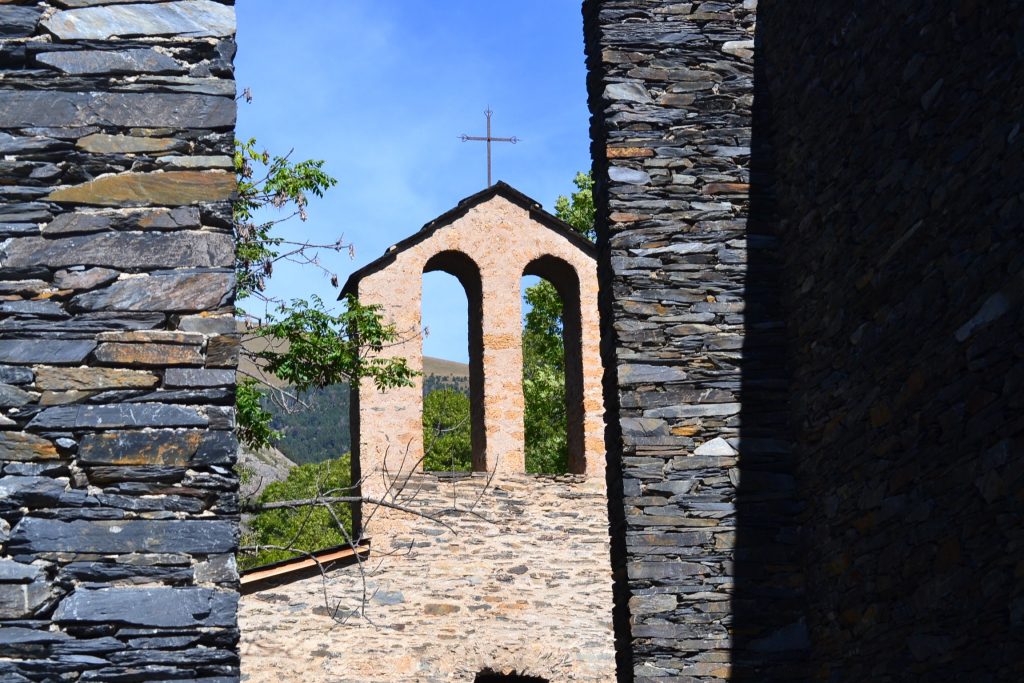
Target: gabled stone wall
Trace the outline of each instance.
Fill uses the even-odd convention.
[[[88,0],[63,0],[53,3],[0,4],[0,432],[0,680],[236,681],[237,492],[233,406],[237,341],[233,334],[233,244],[228,200],[235,186],[231,163],[235,116],[233,58],[234,8],[228,3],[201,1],[106,5]]]

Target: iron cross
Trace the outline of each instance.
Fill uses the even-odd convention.
[[[487,145],[487,186],[491,187],[492,183],[491,160],[492,159],[491,146],[491,142],[508,142],[515,144],[520,140],[516,137],[492,137],[491,132],[491,117],[493,113],[489,107],[485,110],[486,122],[486,136],[482,137],[476,136],[461,135],[460,138],[463,142],[468,141],[486,141]]]

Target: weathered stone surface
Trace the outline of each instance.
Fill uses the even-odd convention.
[[[44,573],[40,566],[31,564],[23,564],[7,559],[0,559],[0,583],[30,583],[44,576]]]
[[[91,340],[46,340],[43,344],[35,340],[12,339],[0,340],[0,362],[20,364],[42,363],[51,364],[77,364],[83,361],[92,351],[97,344]]]
[[[213,21],[199,33],[232,32],[233,2],[78,0],[0,0],[0,38],[0,68],[0,471],[0,681],[72,680],[124,683],[163,680],[231,681],[239,679],[232,598],[210,600],[212,612],[194,612],[176,600],[186,627],[116,622],[101,608],[98,620],[68,609],[65,630],[53,620],[56,608],[70,592],[112,586],[221,587],[233,593],[237,578],[230,568],[239,505],[234,472],[237,444],[230,429],[233,386],[162,389],[163,374],[174,359],[203,367],[208,336],[177,328],[178,316],[208,312],[231,317],[233,266],[229,199],[234,183],[225,161],[231,157],[236,105],[232,72],[233,40],[174,33]],[[67,35],[154,29],[125,39],[61,40],[37,20]],[[150,372],[101,365],[144,362]],[[133,599],[124,608],[139,613]]]
[[[233,169],[233,158],[225,156],[174,155],[161,157],[156,161],[160,166],[169,169],[219,169],[228,170]]]
[[[36,611],[51,598],[52,590],[49,584],[45,581],[38,581],[33,583],[22,584],[16,583],[10,584],[0,583],[0,619],[19,619],[33,616]]]
[[[106,268],[90,268],[85,270],[62,270],[57,272],[54,277],[54,285],[60,289],[81,290],[93,289],[109,283],[117,279],[119,275],[118,271]]]
[[[159,380],[157,376],[149,372],[135,370],[87,367],[77,368],[57,368],[38,366],[35,370],[35,385],[38,389],[55,391],[115,389],[124,388],[153,388]]]
[[[57,449],[51,441],[38,436],[21,432],[1,431],[0,436],[0,460],[25,461],[57,459],[58,455]]]
[[[235,370],[169,368],[164,376],[164,385],[166,388],[213,387],[235,385]]]
[[[133,330],[129,331],[116,331],[100,333],[96,338],[99,342],[142,343],[167,344],[201,346],[205,339],[204,335],[195,333],[173,330]]]
[[[94,353],[94,357],[98,362],[121,365],[144,366],[155,367],[185,365],[202,365],[204,359],[198,347],[190,346],[166,344],[120,343],[101,343]]]
[[[236,179],[234,174],[220,171],[168,171],[161,173],[127,173],[101,177],[81,185],[55,190],[46,197],[52,201],[77,204],[109,206],[138,205],[180,205],[228,200],[236,190]]]
[[[382,526],[373,538],[373,552],[378,558],[366,620],[350,620],[344,629],[332,629],[330,613],[315,609],[296,619],[292,605],[322,605],[322,584],[318,575],[245,594],[240,603],[243,678],[251,683],[264,683],[303,678],[304,673],[328,666],[334,652],[345,651],[345,678],[362,683],[423,683],[427,681],[471,681],[485,666],[529,672],[551,682],[606,683],[616,681],[614,649],[608,608],[611,590],[603,480],[599,477],[546,478],[498,474],[488,489],[484,472],[454,480],[435,473],[417,473],[404,492],[421,512],[438,513],[451,507],[451,500],[478,501],[475,511],[495,525],[470,515],[446,515],[454,530],[420,523],[403,514],[381,521],[382,508],[373,513]],[[360,572],[353,566],[330,571],[330,586],[340,597],[360,590]],[[381,668],[380,659],[409,662],[408,668]],[[330,647],[323,647],[317,636],[330,628]],[[279,657],[280,648],[287,648],[288,658]],[[391,552],[414,543],[407,552]],[[472,631],[478,638],[461,637]]]
[[[203,313],[203,314],[183,316],[178,320],[178,328],[185,331],[190,331],[207,334],[215,334],[222,335],[236,332],[238,325],[237,319],[232,315],[214,315]]]
[[[58,505],[66,488],[67,479],[57,479],[46,476],[2,476],[0,480],[0,507],[22,507],[37,508],[52,507]]]
[[[33,401],[33,397],[30,393],[11,385],[0,383],[0,408],[18,407],[23,406]]]
[[[18,136],[4,132],[0,132],[0,153],[8,154],[45,151],[72,147],[71,143],[43,136]]]
[[[12,38],[28,36],[33,34],[42,12],[42,7],[0,5],[0,38]]]
[[[134,404],[87,406],[63,406],[45,409],[30,421],[27,429],[36,431],[70,429],[115,429],[129,427],[177,427],[206,426],[208,420],[194,409],[179,406],[154,403],[148,404]]]
[[[111,227],[111,221],[109,217],[101,215],[79,212],[58,215],[42,229],[42,234],[47,236],[58,235],[84,234],[106,230]]]
[[[694,450],[694,455],[701,456],[709,455],[710,456],[720,455],[725,456],[732,456],[738,453],[725,439],[718,437],[701,445]]]
[[[169,552],[206,555],[233,552],[237,541],[237,528],[233,522],[224,520],[84,520],[64,521],[26,516],[13,528],[9,546],[19,552],[129,553],[134,552],[160,553]]]
[[[33,382],[34,374],[29,368],[14,366],[0,366],[0,382],[13,385],[21,385],[28,384]]]
[[[675,366],[667,365],[652,365],[631,364],[620,366],[618,370],[620,384],[660,383],[686,380],[688,376],[685,371]]]
[[[220,432],[205,433],[197,430],[156,430],[143,432],[131,431],[119,431],[85,435],[82,440],[78,452],[79,461],[86,464],[146,465],[187,466],[205,443],[215,438],[206,434],[220,434]]]
[[[233,243],[230,235],[203,231],[185,231],[149,234],[108,232],[54,239],[31,237],[9,240],[0,250],[0,264],[15,267],[44,262],[52,267],[81,266],[101,266],[124,269],[183,267],[225,267],[233,261]]]
[[[236,105],[232,98],[190,94],[144,93],[94,93],[17,90],[0,91],[0,127],[19,128],[38,126],[64,127],[98,125],[107,126],[189,128],[218,128],[234,126]]]
[[[42,318],[57,318],[68,317],[60,304],[56,301],[45,300],[26,300],[0,301],[0,315],[19,316],[30,316]]]
[[[0,630],[0,646],[5,647],[23,645],[50,644],[66,640],[70,638],[64,632],[43,630],[13,626],[6,626]]]
[[[72,300],[71,307],[77,310],[164,311],[195,311],[221,307],[228,301],[233,291],[234,275],[228,272],[189,272],[168,271],[153,273],[148,277],[120,280],[109,287],[77,296]]]
[[[229,626],[234,623],[238,599],[237,593],[203,588],[104,588],[95,590],[80,588],[60,602],[53,620],[62,623],[119,623],[151,627],[168,627],[172,628]]]
[[[163,152],[182,148],[185,144],[174,138],[168,138],[145,137],[96,133],[80,139],[77,143],[78,147],[89,152],[105,154],[111,154],[157,152]]]
[[[208,367],[217,368],[233,368],[237,366],[241,349],[241,334],[219,335],[210,338],[207,344],[207,354],[206,363]]]
[[[34,235],[39,233],[39,229],[37,225],[33,223],[2,223],[0,226],[0,237],[16,237]]]
[[[114,51],[86,50],[76,51],[46,52],[38,54],[36,58],[40,63],[57,68],[65,73],[77,75],[88,74],[131,73],[180,73],[185,71],[184,67],[171,57],[152,49],[132,49],[134,50]]]
[[[151,211],[140,217],[136,226],[143,229],[167,229],[196,228],[200,227],[200,214],[198,208],[185,206],[167,210],[159,210]]]
[[[63,40],[76,39],[106,40],[119,36],[154,35],[175,35],[186,34],[191,37],[214,36],[229,36],[235,32],[234,10],[230,7],[208,0],[190,0],[149,5],[144,4],[121,6],[88,7],[57,12],[43,22],[44,26]]]

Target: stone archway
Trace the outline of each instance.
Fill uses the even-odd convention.
[[[447,250],[438,253],[428,259],[423,269],[424,273],[441,271],[453,276],[460,282],[466,294],[468,305],[468,340],[469,380],[471,415],[471,436],[473,469],[479,471],[486,470],[486,430],[483,373],[483,294],[480,270],[476,263],[462,251]],[[419,370],[422,370],[422,358]],[[422,404],[420,411],[422,418]]]

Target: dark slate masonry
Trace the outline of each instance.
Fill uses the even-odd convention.
[[[233,251],[229,200],[235,184],[231,166],[235,116],[233,3],[202,0],[140,4],[71,0],[33,3],[17,0],[0,5],[0,375],[0,681],[237,681],[237,480],[231,469],[237,446],[233,433],[234,364]]]
[[[599,232],[613,555],[617,581],[615,619],[621,681],[1024,681],[1024,252],[1023,245],[1024,6],[1010,2],[823,3],[806,0],[680,2],[676,0],[590,0],[584,4]]]

